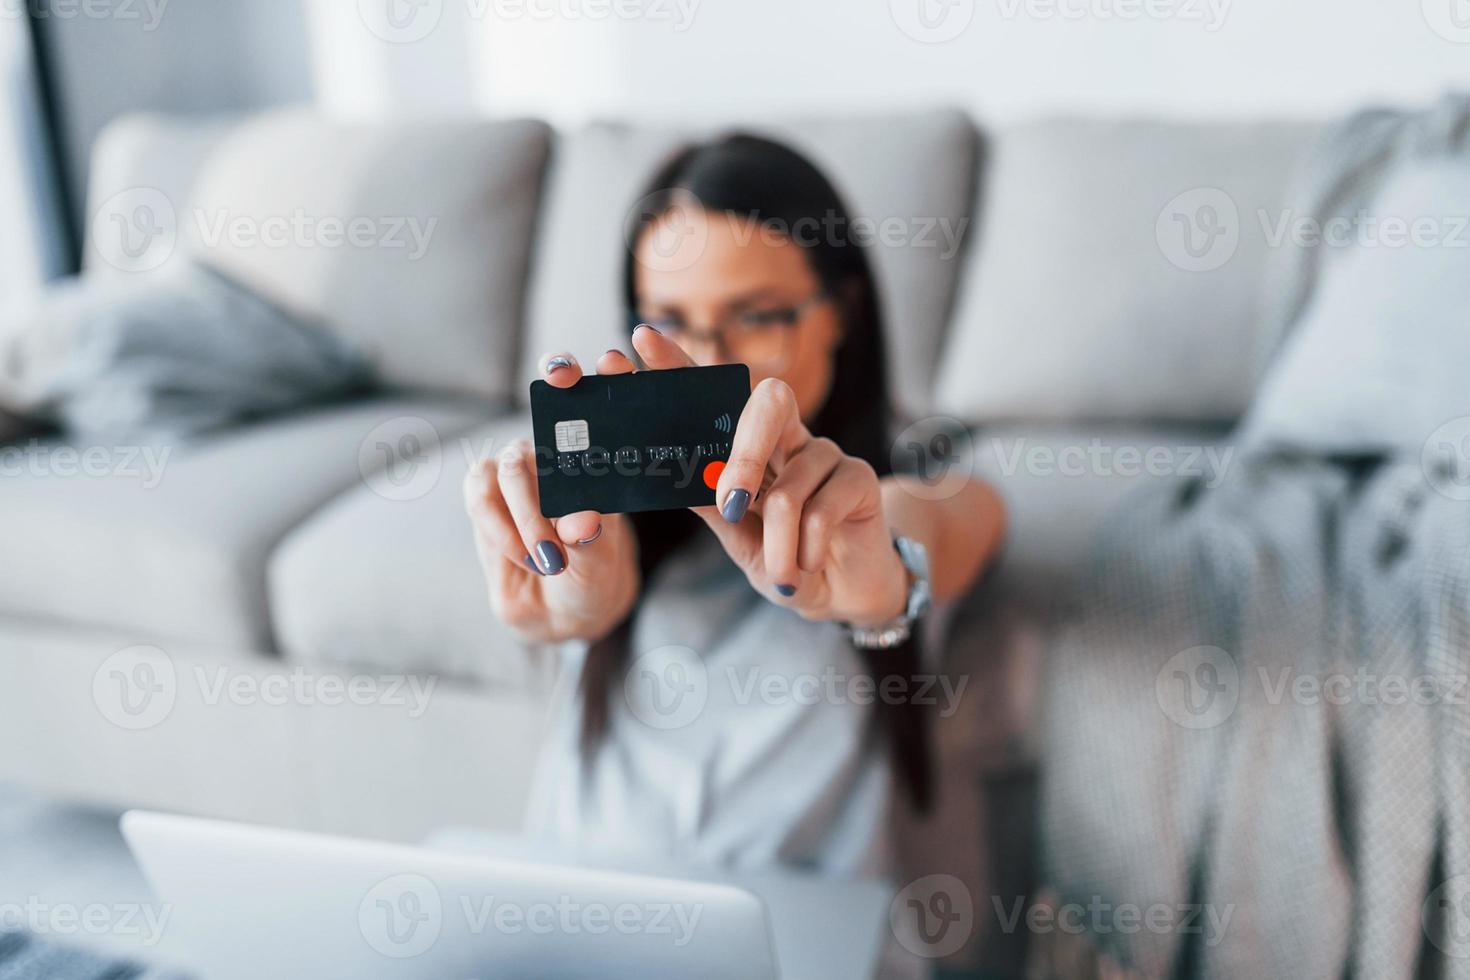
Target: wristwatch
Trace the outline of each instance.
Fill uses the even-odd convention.
[[[851,641],[860,650],[888,650],[903,644],[912,636],[916,624],[929,610],[932,600],[928,555],[925,547],[919,542],[901,535],[895,535],[894,544],[903,565],[909,574],[910,584],[905,610],[896,618],[884,624],[870,627],[842,624],[848,630]]]

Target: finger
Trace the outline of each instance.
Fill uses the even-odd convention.
[[[801,578],[799,555],[803,515],[808,503],[837,469],[844,457],[834,442],[825,439],[813,441],[789,460],[780,475],[763,495],[760,514],[763,525],[764,569],[772,584],[781,595],[788,598],[795,594]]]
[[[635,372],[636,364],[622,351],[615,349],[610,349],[598,358],[596,366],[598,375],[625,374]]]
[[[567,568],[567,554],[552,523],[540,513],[539,496],[536,481],[534,452],[528,442],[519,439],[500,454],[498,465],[499,484],[511,517],[514,522],[526,554],[533,558],[539,571],[549,575],[561,574]]]
[[[730,456],[717,484],[716,497],[722,516],[731,523],[738,523],[761,488],[767,469],[779,451],[782,456],[798,451],[811,437],[800,420],[794,395],[789,385],[779,379],[767,378],[755,387],[738,421],[732,443]]]
[[[471,519],[476,547],[483,567],[488,572],[498,571],[495,567],[502,559],[522,572],[541,574],[538,568],[525,562],[528,557],[519,532],[511,516],[500,488],[497,463],[490,459],[482,459],[472,467],[464,483],[465,504]]]
[[[559,538],[564,544],[585,547],[594,543],[601,537],[603,528],[603,516],[596,511],[582,511],[559,518],[554,523],[555,529]]]
[[[758,515],[753,515],[739,523],[733,524],[726,520],[714,505],[691,508],[712,530],[727,554],[736,565],[752,579],[764,581],[766,577],[763,562],[763,531],[762,522]]]
[[[541,373],[544,379],[554,387],[567,388],[576,384],[583,377],[583,372],[576,358],[571,353],[561,352],[543,356],[540,362]]]
[[[633,331],[632,344],[647,369],[654,370],[697,366],[692,358],[673,340],[660,334],[657,330],[646,324],[641,324]]]
[[[808,501],[802,513],[798,559],[799,567],[809,573],[819,572],[825,567],[835,530],[846,521],[852,518],[881,512],[881,486],[871,466],[860,459],[845,456],[825,482]]]
[[[554,522],[558,536],[564,544],[585,547],[590,545],[601,537],[603,525],[602,515],[594,511],[584,511],[564,516]],[[620,350],[610,349],[598,358],[595,365],[598,375],[630,374],[636,369],[632,360]]]

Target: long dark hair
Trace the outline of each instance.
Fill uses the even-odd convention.
[[[827,400],[809,427],[815,435],[830,438],[849,454],[867,461],[881,476],[890,472],[890,414],[882,328],[877,288],[865,249],[854,237],[850,214],[834,187],[811,162],[784,145],[752,135],[736,134],[681,150],[653,176],[626,233],[624,297],[630,327],[638,324],[635,252],[642,233],[674,203],[691,198],[707,211],[723,213],[792,235],[792,229],[821,229],[820,235],[794,235],[826,294],[838,304],[843,326]],[[933,796],[933,765],[926,718],[918,704],[876,702],[877,725],[893,754],[900,784],[917,810],[928,810]],[[628,620],[589,651],[581,680],[583,701],[582,744],[584,758],[590,758],[606,734],[614,682],[627,667],[633,611]],[[686,511],[633,515],[643,581],[647,583],[658,566],[702,527],[702,521]],[[895,650],[864,653],[864,663],[882,691],[884,677],[895,676],[910,681],[919,670],[919,644],[911,641]]]

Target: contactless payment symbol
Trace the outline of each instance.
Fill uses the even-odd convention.
[[[586,420],[567,420],[555,423],[554,430],[556,448],[560,452],[575,452],[587,450],[590,445],[588,424]]]

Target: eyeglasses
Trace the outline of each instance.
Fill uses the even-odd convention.
[[[792,330],[814,308],[827,300],[827,291],[821,290],[797,304],[774,308],[743,310],[733,314],[720,323],[708,329],[695,329],[676,317],[671,316],[641,320],[687,349],[694,344],[709,344],[725,359],[742,362],[752,367],[772,371],[782,370],[790,359]]]

